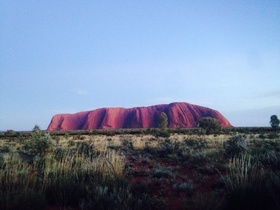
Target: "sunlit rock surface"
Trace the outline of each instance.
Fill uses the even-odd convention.
[[[145,107],[123,108],[100,108],[95,110],[82,112],[71,114],[58,114],[53,117],[47,129],[48,130],[79,130],[125,128],[154,128],[158,127],[158,118],[161,112],[165,112],[168,117],[168,128],[175,128],[179,127],[184,128],[196,127],[200,118],[203,117],[209,117],[216,118],[222,127],[231,127],[230,122],[218,111],[205,107],[182,102],[176,102],[178,103],[164,104]]]

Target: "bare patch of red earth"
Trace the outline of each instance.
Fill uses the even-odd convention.
[[[202,175],[208,180],[204,182],[194,177],[194,174],[198,171],[190,166],[190,165],[175,161],[169,161],[165,159],[155,158],[149,163],[143,162],[141,161],[141,157],[137,160],[127,160],[130,162],[134,162],[133,168],[135,172],[129,179],[129,180],[132,185],[140,182],[145,184],[148,186],[150,195],[154,195],[158,197],[163,199],[170,210],[181,210],[185,209],[183,202],[183,199],[192,198],[187,192],[179,191],[175,190],[173,186],[174,183],[181,183],[191,181],[193,183],[194,189],[196,193],[204,193],[211,192],[214,184],[217,179],[220,175],[217,173],[206,175]],[[157,168],[158,167],[163,169],[172,171],[172,173],[177,175],[174,177],[168,177],[161,179],[154,178],[152,175]]]

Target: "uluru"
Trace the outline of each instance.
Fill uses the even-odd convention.
[[[90,111],[79,112],[72,114],[57,114],[53,116],[47,130],[79,130],[102,129],[132,128],[154,128],[158,127],[158,120],[160,113],[164,112],[168,117],[168,128],[187,128],[196,127],[201,117],[211,117],[217,119],[217,120],[221,127],[230,127],[232,126],[228,120],[218,111],[205,107],[184,102],[176,102],[174,103],[157,105],[144,107],[124,108],[120,107],[112,108],[101,108]]]

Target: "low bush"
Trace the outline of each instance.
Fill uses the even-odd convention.
[[[170,132],[167,130],[160,130],[156,132],[155,135],[156,137],[160,137],[169,138],[170,136]]]
[[[272,132],[268,134],[268,138],[270,139],[274,139],[278,138],[278,134],[276,132]]]
[[[28,155],[35,157],[37,155],[43,156],[50,152],[51,152],[55,149],[56,143],[49,134],[42,134],[37,131],[34,134],[31,139],[26,139],[23,144],[23,149],[21,152]]]
[[[185,138],[184,143],[186,146],[195,150],[200,150],[200,151],[206,148],[207,148],[207,144],[206,140],[202,139],[186,139]]]
[[[160,179],[161,178],[168,178],[173,177],[173,175],[171,171],[166,169],[158,169],[153,173],[152,177]]]
[[[154,149],[150,149],[151,154],[152,153],[154,153],[160,158],[166,158],[173,153],[174,153],[178,152],[176,151],[177,147],[176,144],[172,144],[170,140],[169,139],[165,139],[164,141],[160,143],[158,147]],[[147,150],[149,148],[146,148],[146,152]]]
[[[238,135],[230,138],[224,143],[224,147],[226,155],[230,156],[231,157],[238,155],[242,152],[243,152],[246,147],[246,143],[245,139],[242,135]]]
[[[10,152],[10,150],[9,146],[5,145],[5,146],[0,147],[0,153],[6,153]]]
[[[213,184],[214,189],[218,189],[228,187],[230,182],[229,178],[226,176],[222,176],[220,177],[215,181],[214,186]]]
[[[189,195],[193,195],[194,193],[194,187],[192,182],[190,180],[189,182],[185,182],[181,183],[178,187],[179,191],[185,192]]]
[[[260,134],[259,137],[261,139],[265,139],[267,137],[263,134]]]

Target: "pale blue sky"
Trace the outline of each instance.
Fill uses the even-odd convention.
[[[170,1],[164,0],[122,1],[76,1],[70,0],[26,1],[0,0],[0,130],[31,130],[37,123],[42,129],[46,129],[53,115],[60,113],[72,113],[104,107],[124,107],[145,106],[175,102],[187,102],[219,110],[234,126],[269,126],[269,119],[272,114],[280,115],[280,0],[222,0],[192,1],[184,0]]]

